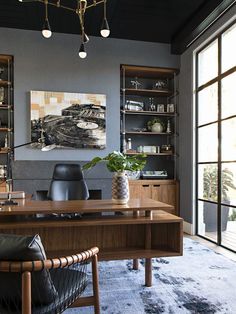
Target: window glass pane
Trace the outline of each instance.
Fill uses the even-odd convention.
[[[225,206],[221,206],[221,218],[222,238],[222,244],[228,248],[233,249],[231,250],[236,250],[236,209],[231,207]]]
[[[214,241],[218,240],[217,239],[217,204],[210,203],[206,202],[198,201],[198,234],[199,234],[208,238]]]
[[[229,69],[236,65],[236,24],[233,25],[233,26],[224,33],[223,32],[222,39],[222,72],[224,72]]]
[[[221,183],[222,197],[221,195],[222,201],[222,202],[228,204],[236,206],[236,163],[222,163],[222,172],[221,176],[222,176]]]
[[[236,107],[235,103],[236,95],[236,72],[234,72],[234,73],[222,79],[222,101],[221,99],[222,105],[222,118],[225,118],[234,115],[236,115]]]
[[[225,161],[231,161],[236,160],[236,118],[231,118],[233,119],[229,119],[222,122],[222,146],[221,144],[222,152],[222,160]]]
[[[217,76],[218,72],[218,40],[216,40],[213,42],[206,48],[198,54],[198,86],[200,86],[204,84]]]
[[[198,198],[204,199],[216,202],[218,201],[218,168],[216,164],[202,164],[198,165]]]
[[[198,125],[200,125],[215,121],[218,119],[218,104],[217,99],[218,92],[217,83],[216,83],[212,85],[206,88],[205,88],[198,93]]]
[[[216,162],[218,158],[218,138],[217,123],[215,123],[210,125],[202,127],[198,129],[198,161],[201,162]]]

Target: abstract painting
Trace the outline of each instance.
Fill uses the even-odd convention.
[[[106,146],[106,95],[98,94],[73,93],[61,92],[38,91],[30,91],[31,107],[31,140],[33,143],[33,147],[41,148],[44,145],[50,145],[54,144],[59,148],[76,148],[99,149],[104,149]]]

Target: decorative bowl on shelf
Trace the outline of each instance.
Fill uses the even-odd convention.
[[[128,179],[132,180],[136,180],[140,179],[141,172],[139,171],[126,171],[126,172]]]
[[[162,133],[164,129],[164,125],[163,121],[159,118],[155,118],[147,122],[148,131],[149,129],[151,132]]]
[[[153,124],[151,128],[151,130],[152,132],[161,133],[163,132],[163,127],[161,123],[157,122]]]

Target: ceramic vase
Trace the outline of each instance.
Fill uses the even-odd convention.
[[[151,131],[154,132],[160,133],[163,132],[163,127],[161,123],[157,122],[153,124],[151,128]]]
[[[119,204],[125,204],[128,202],[129,198],[129,187],[128,178],[125,172],[116,172],[118,173],[114,173],[112,181],[112,199],[114,203]]]

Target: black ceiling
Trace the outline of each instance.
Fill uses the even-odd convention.
[[[215,20],[218,15],[231,6],[235,4],[235,0],[107,0],[107,15],[111,31],[111,37],[117,38],[155,42],[168,43],[172,44],[172,53],[182,53],[190,41],[206,28],[208,24]],[[0,27],[5,27],[36,30],[41,30],[44,18],[44,4],[37,2],[20,2],[17,0],[0,0]],[[53,32],[80,34],[80,29],[78,16],[72,12],[49,6],[49,20]],[[87,34],[98,36],[102,19],[103,6],[99,5],[86,11],[85,25]],[[77,1],[75,0],[61,0],[61,4],[74,7]],[[56,3],[56,0],[50,0],[48,1]],[[88,3],[92,3],[92,0],[88,0]]]

